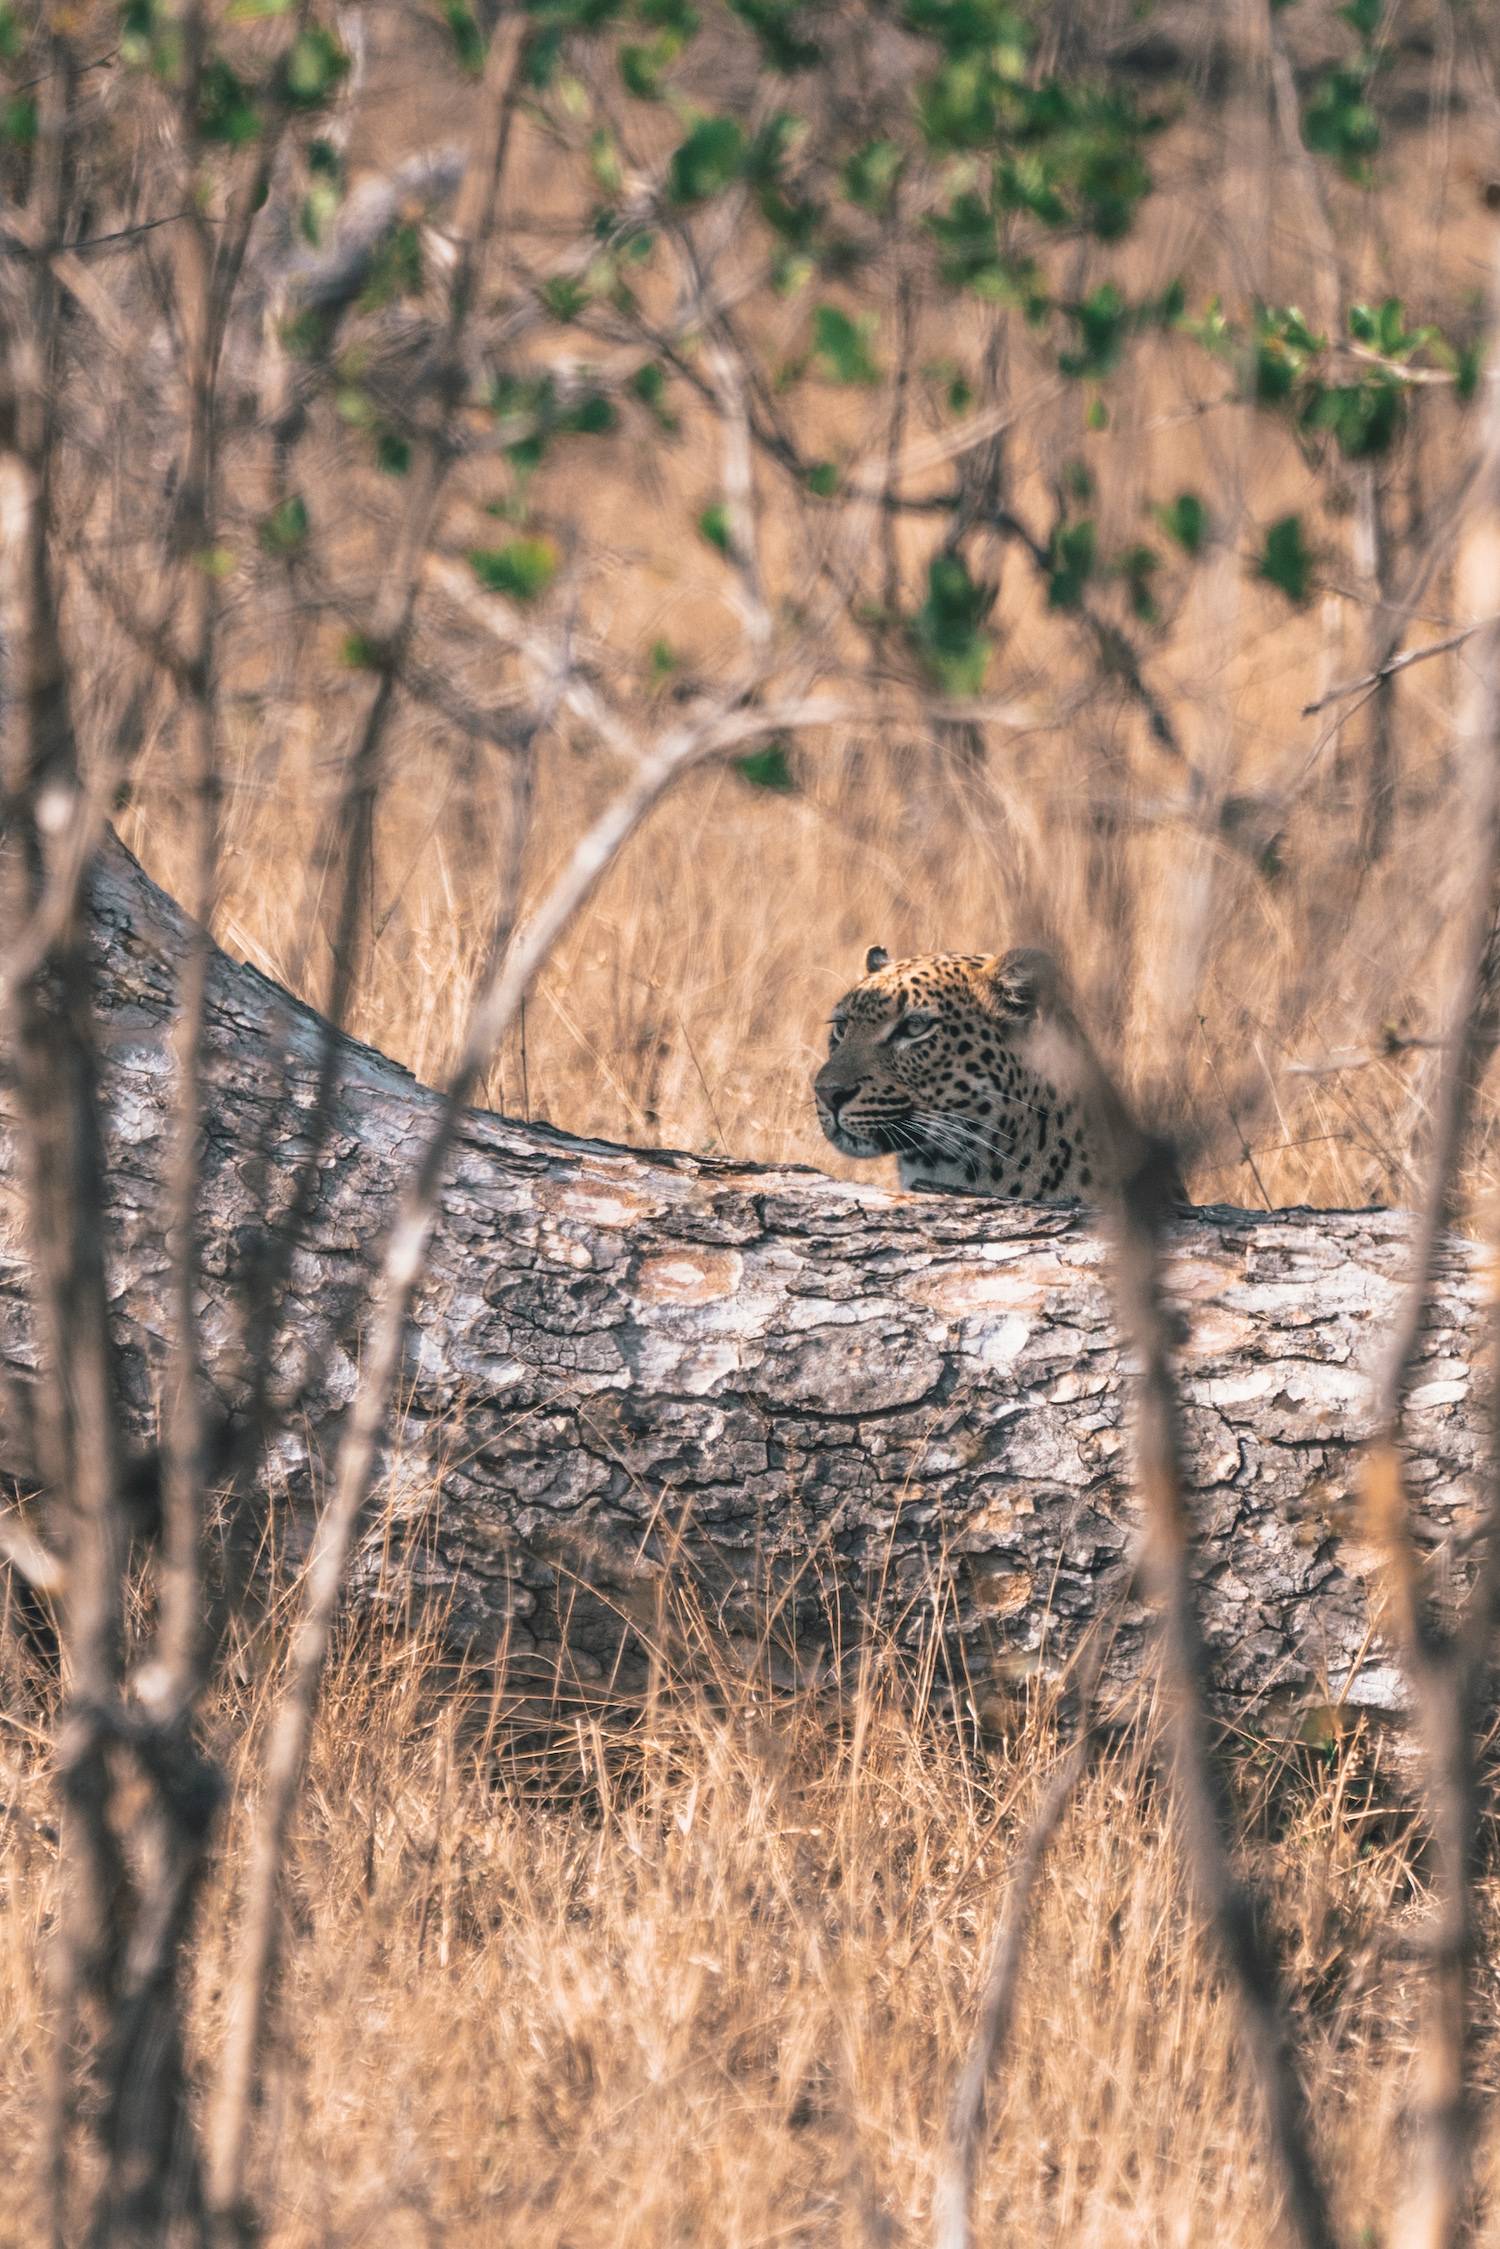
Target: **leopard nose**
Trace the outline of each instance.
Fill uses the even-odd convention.
[[[828,1087],[818,1089],[817,1097],[822,1107],[826,1109],[835,1124],[838,1122],[841,1111],[853,1096],[855,1087]]]

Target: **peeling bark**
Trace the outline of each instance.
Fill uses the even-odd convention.
[[[665,1572],[693,1572],[729,1634],[756,1636],[771,1598],[805,1654],[826,1646],[836,1603],[843,1646],[871,1614],[915,1643],[939,1618],[979,1680],[1054,1668],[1107,1601],[1121,1602],[1109,1674],[1129,1676],[1148,1620],[1127,1585],[1134,1541],[1122,1385],[1098,1233],[1084,1214],[888,1193],[819,1175],[621,1148],[474,1112],[459,1134],[409,1342],[399,1426],[356,1572],[360,1598],[431,1597],[466,1643],[568,1664],[584,1680],[613,1672],[627,1621],[649,1629]],[[1402,1689],[1371,1618],[1378,1560],[1353,1519],[1355,1449],[1371,1424],[1370,1376],[1407,1267],[1409,1221],[1399,1213],[1209,1209],[1181,1222],[1170,1263],[1186,1326],[1181,1371],[1197,1503],[1204,1613],[1222,1698],[1397,1708]],[[186,919],[113,842],[92,882],[109,1167],[112,1298],[135,1437],[151,1440],[169,1329],[162,1184],[171,1144],[171,1016]],[[380,1054],[349,1040],[315,1219],[289,1279],[282,1346],[288,1368],[315,1337],[318,1371],[265,1479],[283,1521],[305,1534],[354,1375],[369,1258],[438,1101]],[[203,1356],[229,1414],[245,1394],[233,1360],[235,1279],[265,1214],[249,1202],[263,1133],[271,1181],[288,1190],[316,1074],[319,1021],[255,971],[214,954],[209,981],[204,1197]],[[1451,1575],[1481,1501],[1486,1403],[1474,1364],[1483,1326],[1478,1252],[1456,1241],[1444,1247],[1411,1410],[1412,1486],[1423,1537]],[[32,1353],[24,1268],[14,1248],[0,1252],[0,1363],[8,1372],[0,1471],[28,1479]]]

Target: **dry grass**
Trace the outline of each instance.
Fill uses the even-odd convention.
[[[290,1870],[291,1959],[254,2173],[275,2249],[350,2243],[596,2245],[890,2243],[922,2239],[947,2092],[962,2054],[997,1885],[1056,1751],[1049,1713],[1037,1709],[1012,1737],[981,1744],[931,1713],[922,1680],[880,1664],[838,1705],[749,1676],[660,1684],[629,1722],[578,1714],[522,1727],[473,1680],[456,1686],[430,1648],[398,1637],[343,1646],[330,1682]],[[1131,1751],[1115,1749],[1082,1791],[1050,1866],[983,2179],[987,2236],[1041,2244],[1271,2244],[1280,2239],[1227,2005],[1188,1913],[1162,1804]],[[1346,2240],[1378,2243],[1401,2170],[1399,2111],[1407,2094],[1412,1996],[1401,1936],[1420,1911],[1421,1873],[1357,1742],[1332,1759],[1263,1744],[1240,1761],[1248,1831],[1271,1890]],[[0,2240],[27,2241],[33,2090],[44,2023],[37,1967],[54,1884],[41,1746],[47,1689],[13,1653],[5,1751],[11,1809],[0,1857],[0,2111],[12,2157],[0,2182]],[[200,2052],[215,2047],[229,1905],[222,1877],[205,1903],[192,2025]],[[221,1700],[213,1731],[248,1766],[268,1690]]]
[[[495,1725],[482,1681],[456,1687],[421,1644],[346,1644],[328,1692],[291,1870],[291,1955],[255,2175],[274,2245],[892,2244],[922,2238],[945,2099],[961,2055],[1006,1852],[1054,1755],[1049,1713],[986,1745],[930,1715],[920,1678],[874,1674],[839,1707],[753,1681],[662,1685],[630,1724]],[[1284,1065],[1433,1024],[1445,983],[1446,780],[1458,659],[1408,674],[1398,693],[1403,807],[1398,856],[1355,880],[1346,857],[1360,727],[1344,752],[1300,704],[1359,663],[1365,621],[1357,588],[1299,616],[1247,581],[1227,616],[1213,589],[1180,587],[1147,658],[1189,741],[1226,744],[1225,787],[1293,789],[1275,864],[1190,831],[1171,811],[1182,783],[1012,558],[1004,566],[994,690],[1017,711],[972,772],[892,688],[889,721],[799,745],[797,794],[768,797],[729,771],[697,775],[657,817],[569,935],[488,1082],[495,1107],[621,1138],[841,1168],[818,1136],[806,1088],[829,1009],[868,947],[989,949],[1040,936],[1065,950],[1094,1026],[1131,1083],[1172,1100],[1216,1143],[1193,1181],[1201,1197],[1341,1204],[1410,1193],[1433,1058],[1415,1054],[1328,1077],[1287,1077]],[[1176,1855],[1154,1791],[1122,1750],[1083,1791],[1052,1863],[983,2182],[987,2237],[1036,2244],[1267,2246],[1280,2238],[1225,2000],[1184,1907]],[[1379,2243],[1396,2196],[1411,2039],[1411,1970],[1390,1941],[1421,1912],[1422,1869],[1396,1823],[1369,1815],[1360,1747],[1326,1762],[1265,1748],[1244,1761],[1249,1833],[1272,1892],[1344,2238]],[[334,627],[285,615],[252,562],[229,592],[226,879],[218,932],[229,947],[315,995],[323,963],[307,869],[362,683],[333,663]],[[490,920],[511,798],[506,770],[411,708],[391,740],[377,837],[373,955],[353,1026],[431,1078],[454,1050]],[[656,723],[641,652],[662,636],[709,675],[729,636],[723,572],[680,528],[717,488],[712,439],[685,408],[681,439],[649,460],[629,427],[539,489],[542,520],[591,542],[582,612],[636,721]],[[55,1882],[44,1759],[50,1688],[26,1653],[0,1643],[0,2134],[0,2240],[34,2239],[29,2174],[45,2007],[39,1977]],[[1107,487],[1107,539],[1138,533],[1145,501],[1194,482],[1219,495],[1236,460],[1196,394],[1146,348],[1112,385],[1109,447],[1083,432],[1077,399],[1026,413],[1012,496],[1041,523],[1065,460],[1091,457]],[[1352,252],[1423,314],[1462,296],[1482,268],[1446,129],[1393,154],[1389,204],[1420,216]],[[1236,190],[1189,146],[1123,272],[1142,296],[1182,269],[1197,295],[1225,285],[1224,222]],[[539,753],[527,878],[538,889],[612,778],[603,754],[564,734]],[[310,490],[348,510],[352,587],[398,501],[336,429],[310,441]],[[170,888],[183,869],[168,724],[136,768],[121,832]],[[1294,449],[1256,420],[1243,496],[1250,519],[1317,503]],[[193,2030],[200,2057],[214,2052],[231,1901],[222,1871],[204,1909]],[[1401,524],[1448,488],[1464,441],[1449,417],[1402,466]],[[443,541],[459,550],[509,495],[496,464],[458,478]],[[212,1729],[249,1771],[270,1679],[224,1692]],[[425,617],[421,651],[482,693],[511,675]],[[1214,886],[1200,981],[1182,989],[1182,906],[1209,872]],[[1293,298],[1310,253],[1296,213],[1276,230],[1280,293]],[[411,105],[377,113],[385,160],[433,128]],[[767,503],[776,570],[793,583],[799,527]],[[1424,607],[1418,638],[1463,610],[1446,573]],[[1009,379],[1026,402],[1042,380],[1021,336]],[[959,308],[946,348],[973,354],[979,314]],[[903,541],[909,589],[936,532]],[[1348,521],[1324,520],[1335,585]],[[223,1857],[232,1866],[246,1811],[237,1799]],[[1482,1899],[1488,1935],[1500,1928],[1500,1888]]]

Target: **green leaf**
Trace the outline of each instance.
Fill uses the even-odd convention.
[[[892,139],[875,139],[856,150],[845,163],[842,177],[845,194],[860,208],[877,213],[888,208],[906,160],[901,146]]]
[[[952,361],[934,363],[923,371],[928,378],[941,386],[946,410],[959,415],[966,414],[974,403],[974,389],[964,370]]]
[[[284,349],[293,357],[306,360],[315,359],[325,351],[331,339],[330,315],[318,308],[305,307],[279,320],[277,333]]]
[[[418,293],[423,285],[423,258],[421,232],[416,224],[404,223],[395,227],[379,245],[371,261],[359,301],[364,308],[373,310]]]
[[[779,237],[787,252],[804,254],[814,247],[823,218],[822,208],[815,202],[799,197],[786,195],[775,184],[761,187],[757,198],[763,217]]]
[[[554,578],[558,564],[557,550],[552,540],[542,537],[519,537],[497,548],[471,550],[467,558],[476,576],[487,589],[524,603],[532,601],[544,593]]]
[[[697,526],[702,537],[722,554],[727,556],[732,552],[733,541],[731,523],[727,508],[721,503],[714,503],[702,511],[697,520]]]
[[[1406,393],[1400,379],[1381,369],[1352,385],[1315,385],[1310,389],[1302,416],[1303,427],[1330,430],[1343,456],[1352,460],[1371,458],[1387,452],[1406,422]]]
[[[1380,119],[1367,98],[1368,65],[1331,69],[1319,82],[1302,116],[1303,139],[1310,150],[1333,157],[1341,171],[1353,181],[1364,181],[1369,175],[1369,159],[1382,143]]]
[[[1090,517],[1056,526],[1049,544],[1048,602],[1050,607],[1065,609],[1076,608],[1081,600],[1084,588],[1094,569],[1097,544],[1096,526]]]
[[[1408,331],[1401,301],[1394,296],[1386,298],[1378,307],[1356,302],[1348,311],[1348,330],[1356,340],[1392,359],[1405,359],[1417,350],[1439,340],[1439,332],[1429,325]]]
[[[702,118],[673,153],[668,166],[668,188],[673,201],[686,205],[702,201],[723,190],[738,174],[746,153],[746,142],[741,127],[734,119],[724,116]]]
[[[387,475],[404,476],[410,467],[411,449],[407,439],[388,429],[382,429],[376,437],[376,458],[379,469]]]
[[[283,67],[282,80],[285,97],[292,106],[306,109],[319,107],[331,99],[350,67],[350,58],[333,33],[322,26],[314,24],[306,27],[293,42]]]
[[[1001,249],[995,217],[981,198],[969,191],[956,196],[945,211],[930,214],[925,223],[940,245],[939,271],[948,284],[965,288],[991,303],[1026,304],[1038,289],[1038,269],[1033,259],[1013,255]]]
[[[942,551],[929,563],[927,595],[911,626],[911,639],[930,677],[945,695],[959,700],[981,693],[991,653],[991,640],[983,628],[995,600],[994,589],[975,583],[962,556]]]
[[[1086,299],[1061,307],[1078,332],[1078,347],[1058,352],[1058,364],[1063,373],[1075,378],[1101,379],[1118,365],[1126,338],[1134,324],[1134,317],[1114,282],[1105,282]]]
[[[259,528],[259,539],[264,552],[282,559],[294,555],[305,543],[310,526],[307,505],[300,494],[292,494],[282,501],[263,518]]]
[[[486,52],[484,38],[472,9],[464,0],[442,0],[442,14],[450,35],[461,68],[475,76],[482,74]]]
[[[1312,332],[1297,307],[1258,306],[1255,313],[1253,357],[1250,374],[1251,393],[1259,403],[1272,406],[1288,401],[1308,374],[1310,363],[1325,351],[1327,339]]]
[[[618,195],[623,185],[624,171],[618,144],[613,135],[602,127],[594,130],[589,143],[589,157],[590,169],[595,180],[604,192],[612,196]]]
[[[1124,582],[1133,614],[1142,621],[1155,622],[1158,612],[1151,586],[1154,574],[1160,565],[1160,558],[1150,546],[1142,543],[1130,546],[1114,557],[1110,565],[1110,574]]]
[[[1287,599],[1299,606],[1308,601],[1311,585],[1312,557],[1306,545],[1300,515],[1293,514],[1282,518],[1272,524],[1267,532],[1257,567],[1257,575],[1283,593]]]
[[[780,794],[795,793],[797,785],[790,763],[787,746],[778,741],[733,760],[734,766],[743,779],[758,789]]]
[[[658,102],[664,94],[663,74],[678,57],[681,43],[669,33],[646,43],[632,42],[621,45],[618,60],[620,77],[628,93],[636,100]]]
[[[684,42],[695,36],[700,26],[699,12],[690,0],[638,0],[637,12],[643,22],[652,27],[673,32]]]
[[[341,207],[342,197],[338,185],[327,178],[315,177],[307,196],[303,198],[298,213],[298,232],[303,240],[316,248],[325,241]]]
[[[813,351],[833,380],[843,383],[864,385],[873,384],[878,378],[878,370],[869,348],[876,328],[875,315],[863,315],[855,320],[834,305],[824,303],[815,308],[813,320]]]
[[[0,102],[0,141],[19,148],[30,148],[35,142],[39,125],[35,101],[28,95],[18,95]]]
[[[917,89],[917,113],[925,138],[935,153],[944,154],[992,148],[1002,136],[1000,109],[1006,89],[991,63],[981,54],[962,54],[944,67]]]
[[[812,70],[823,58],[823,50],[816,39],[808,36],[805,27],[817,11],[802,0],[729,0],[733,11],[751,26],[772,69],[785,76]]]
[[[587,435],[602,435],[611,433],[618,425],[618,411],[613,402],[604,392],[590,391],[561,411],[557,423],[558,431]]]
[[[933,37],[948,55],[983,54],[1002,77],[1019,83],[1028,68],[1033,35],[1022,13],[1004,0],[908,0],[904,11],[907,24],[913,31]]]
[[[1468,402],[1476,395],[1484,365],[1484,344],[1474,341],[1458,349],[1455,356],[1456,395],[1461,401]]]
[[[839,470],[832,461],[822,460],[808,464],[805,476],[806,487],[816,498],[831,499],[837,495],[841,482]]]
[[[773,70],[786,76],[812,69],[822,58],[821,46],[806,34],[806,26],[815,11],[802,0],[729,0],[731,10],[755,32],[765,58]]]
[[[645,406],[664,430],[671,432],[678,428],[677,417],[666,407],[667,376],[660,364],[652,360],[641,363],[630,378],[629,387],[634,396]]]
[[[573,276],[555,275],[542,284],[539,294],[554,318],[563,324],[575,320],[588,304],[589,292],[585,284]]]
[[[1167,504],[1153,509],[1153,514],[1163,530],[1190,556],[1195,557],[1201,552],[1208,534],[1210,520],[1208,510],[1200,497],[1192,491],[1183,491]]]
[[[260,121],[251,93],[227,62],[216,56],[206,64],[200,79],[198,105],[199,130],[206,141],[234,146],[242,145],[258,137]]]

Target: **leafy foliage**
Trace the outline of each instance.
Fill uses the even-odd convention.
[[[558,563],[557,549],[551,540],[543,537],[518,537],[497,548],[471,550],[468,559],[477,578],[487,589],[524,603],[532,602],[545,592],[554,578]]]
[[[702,202],[720,191],[738,176],[747,154],[744,132],[732,117],[717,116],[699,120],[673,154],[667,171],[670,197],[681,206]]]
[[[994,589],[975,583],[961,555],[942,551],[929,564],[926,597],[912,622],[912,641],[931,679],[945,695],[956,699],[977,696],[983,687],[993,644],[983,628],[994,602]]]
[[[735,766],[742,778],[756,788],[778,794],[793,793],[797,786],[786,744],[777,741],[735,760]]]
[[[1351,303],[1326,335],[1296,302],[1190,302],[1180,279],[1143,296],[1118,255],[1155,190],[1155,145],[1174,123],[1172,103],[1146,98],[1120,73],[1057,49],[1040,0],[894,0],[911,67],[855,104],[844,99],[850,44],[886,18],[843,15],[813,0],[526,0],[524,67],[538,115],[551,120],[591,199],[591,232],[528,284],[542,326],[572,330],[565,365],[524,353],[486,369],[472,400],[507,482],[488,506],[516,535],[469,554],[481,582],[519,602],[543,597],[559,565],[555,543],[533,528],[539,480],[568,444],[621,431],[666,446],[688,425],[704,386],[692,324],[659,334],[661,295],[645,293],[701,229],[731,236],[743,265],[734,287],[795,301],[788,357],[751,370],[757,440],[808,502],[829,505],[869,484],[869,449],[817,426],[819,413],[866,412],[860,400],[814,402],[817,384],[868,395],[868,413],[884,417],[896,383],[939,419],[974,412],[986,380],[961,346],[917,367],[885,283],[894,267],[923,304],[969,298],[993,337],[1014,317],[1050,358],[1090,460],[1065,463],[1051,529],[1035,528],[1000,508],[945,524],[934,494],[921,495],[935,535],[916,607],[861,591],[850,613],[903,630],[925,680],[948,697],[980,693],[994,653],[992,569],[985,539],[1018,540],[1050,610],[1088,616],[1092,638],[1156,624],[1214,537],[1208,505],[1190,488],[1144,506],[1150,536],[1124,539],[1109,527],[1117,379],[1145,353],[1174,353],[1224,371],[1224,395],[1280,422],[1316,480],[1306,506],[1265,528],[1244,566],[1294,604],[1311,596],[1318,501],[1347,464],[1386,461],[1401,445],[1421,398],[1472,397],[1480,373],[1472,319],[1416,318],[1397,294]],[[224,25],[285,18],[280,43],[215,35],[197,80],[200,135],[225,173],[278,119],[314,119],[346,82],[350,60],[327,16],[276,0],[236,0]],[[1351,0],[1339,12],[1347,48],[1301,76],[1305,145],[1332,170],[1336,197],[1368,191],[1381,150],[1382,0]],[[282,327],[288,350],[326,368],[337,415],[384,475],[405,474],[414,442],[401,402],[367,377],[361,350],[330,349],[340,317],[293,307]],[[362,278],[357,314],[400,321],[442,277],[427,270],[425,215],[407,208],[379,241]],[[124,0],[121,58],[171,88],[182,86],[181,21],[161,0]],[[339,147],[308,130],[296,228],[311,251],[331,241],[347,192]],[[488,38],[473,0],[431,0],[458,72],[482,71]],[[704,70],[709,29],[777,91],[751,105]],[[297,498],[283,501],[257,525],[265,552],[291,559],[310,534]],[[715,553],[735,559],[730,513],[715,499],[687,518]],[[32,96],[20,90],[0,110],[0,136],[22,147],[36,130]],[[632,103],[653,107],[660,126],[650,179],[629,124]],[[0,6],[0,61],[22,49],[16,11]],[[641,346],[633,368],[616,347],[630,336]]]
[[[870,350],[876,323],[871,315],[852,318],[833,304],[821,304],[815,309],[813,325],[813,349],[816,357],[833,381],[851,384],[872,384],[878,380],[879,370]]]
[[[1308,599],[1311,588],[1312,558],[1307,546],[1300,514],[1291,514],[1279,519],[1270,526],[1266,534],[1257,567],[1259,576],[1282,592],[1290,602],[1300,605]]]
[[[1162,530],[1190,557],[1196,559],[1203,549],[1210,530],[1209,513],[1202,499],[1193,491],[1183,491],[1171,501],[1152,510]]]
[[[284,558],[295,554],[305,545],[310,527],[309,512],[305,501],[300,494],[291,494],[270,511],[262,521],[259,531],[260,543],[268,554]]]
[[[1381,120],[1371,98],[1373,83],[1381,66],[1379,35],[1384,12],[1384,0],[1351,0],[1337,12],[1357,35],[1357,51],[1349,59],[1326,70],[1318,80],[1302,116],[1303,139],[1310,150],[1332,158],[1346,178],[1364,184],[1371,178],[1371,161],[1382,144]]]

